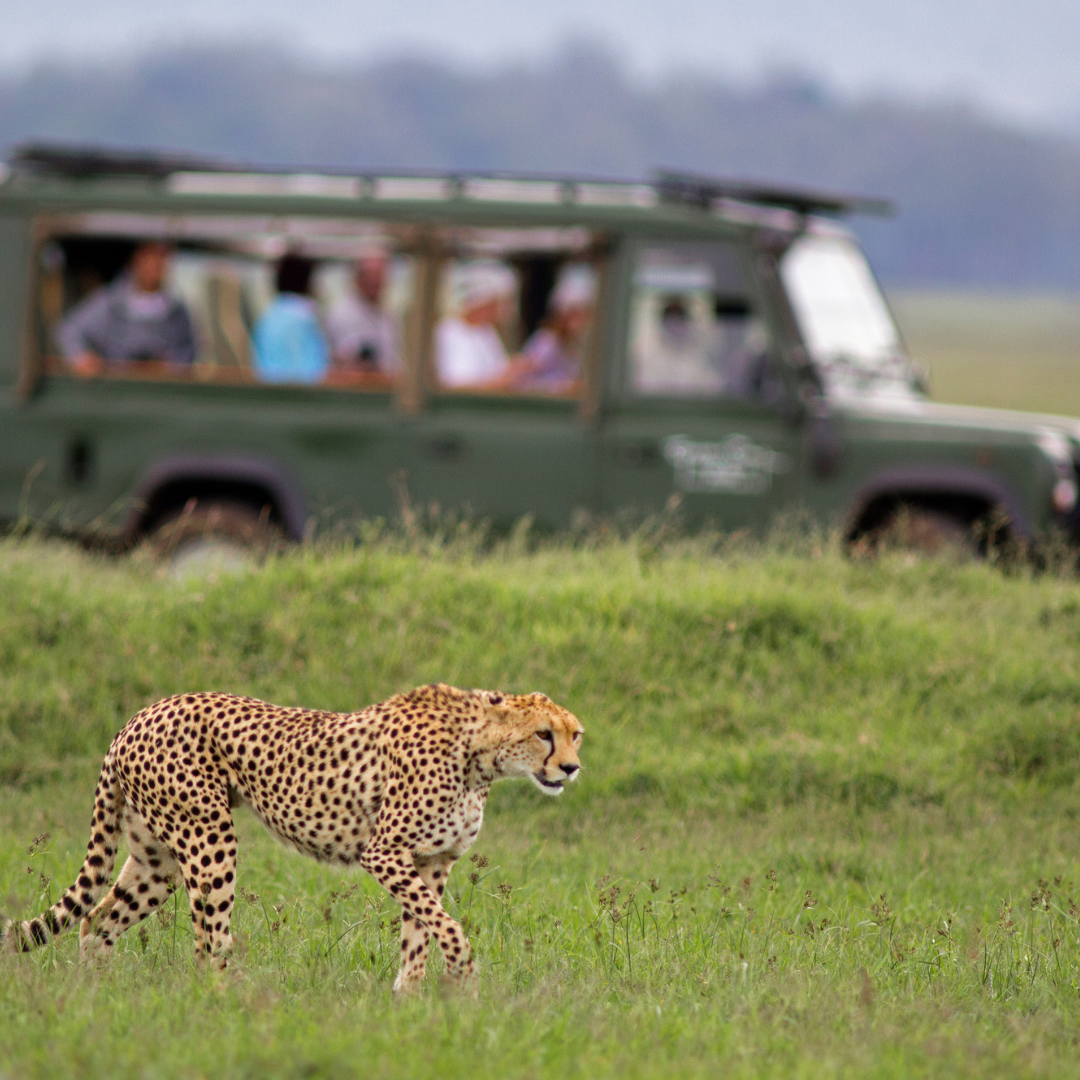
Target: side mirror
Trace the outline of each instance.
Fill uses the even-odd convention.
[[[924,364],[912,361],[911,366],[912,373],[911,378],[912,386],[921,393],[929,397],[931,393],[930,373],[928,368]]]

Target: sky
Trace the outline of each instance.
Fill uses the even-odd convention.
[[[44,61],[107,64],[178,43],[219,44],[274,42],[316,63],[339,64],[417,53],[456,65],[494,67],[510,62],[543,61],[568,40],[586,40],[603,46],[639,78],[650,80],[688,71],[734,81],[753,81],[784,70],[809,73],[842,96],[898,95],[917,100],[962,99],[1011,121],[1031,126],[1080,128],[1080,0],[663,0],[377,0],[0,0],[0,71],[20,73]]]

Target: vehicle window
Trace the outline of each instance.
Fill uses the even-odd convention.
[[[805,344],[819,372],[827,395],[834,399],[871,397],[892,402],[921,400],[922,394],[883,296],[862,253],[855,244],[843,237],[811,235],[800,237],[783,256],[780,273]]]
[[[594,318],[597,286],[596,271],[589,259],[590,236],[582,230],[529,230],[506,232],[477,230],[450,238],[454,257],[447,261],[443,276],[435,338],[435,365],[438,388],[445,392],[538,395],[560,397],[577,397],[583,385],[583,368]]]
[[[638,254],[634,272],[629,345],[631,389],[638,395],[690,397],[768,397],[777,385],[769,360],[765,327],[755,312],[736,247],[727,243],[688,243],[644,247]]]
[[[807,348],[816,361],[827,362],[840,358],[859,364],[872,366],[891,359],[900,349],[899,336],[883,298],[864,257],[855,245],[841,237],[803,236],[790,247],[782,259],[781,274]]]
[[[114,378],[328,385],[374,390],[391,390],[403,370],[403,324],[413,301],[414,260],[391,232],[366,223],[319,220],[257,220],[231,219],[146,222],[98,214],[79,232],[57,233],[43,249],[40,306],[46,367],[51,373]]]

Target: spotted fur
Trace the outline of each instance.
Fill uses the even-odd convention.
[[[455,861],[473,844],[479,832],[490,784],[502,778],[528,777],[546,794],[556,794],[578,774],[581,725],[573,715],[541,694],[506,695],[490,691],[465,691],[441,684],[422,687],[354,713],[341,714],[275,706],[254,699],[215,693],[188,694],[165,699],[136,714],[115,738],[105,758],[97,786],[88,852],[75,884],[42,916],[3,927],[6,945],[23,951],[45,943],[79,920],[82,956],[108,955],[118,936],[153,912],[182,883],[189,897],[197,955],[223,968],[232,949],[230,918],[234,903],[237,844],[230,807],[245,802],[279,840],[318,860],[366,869],[402,906],[402,959],[394,990],[412,990],[422,981],[431,935],[443,950],[449,980],[461,983],[474,972],[469,945],[461,926],[444,911],[440,899]],[[115,884],[108,888],[122,831],[130,851]]]

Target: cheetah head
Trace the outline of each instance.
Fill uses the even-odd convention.
[[[576,779],[581,767],[578,755],[583,733],[582,725],[572,713],[554,703],[542,693],[523,695],[506,695],[492,691],[479,691],[487,714],[497,733],[494,764],[498,778],[528,778],[547,795],[559,795],[568,781]]]

